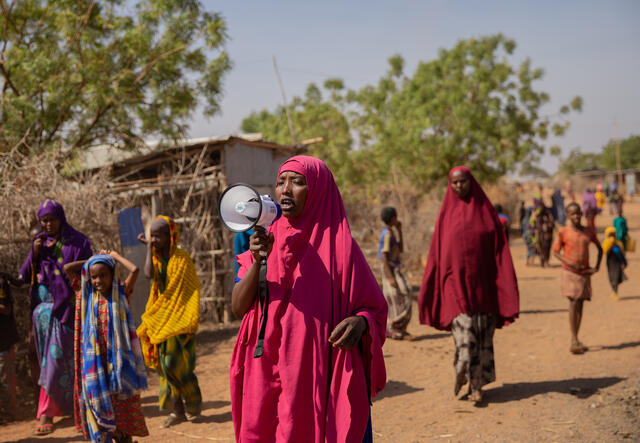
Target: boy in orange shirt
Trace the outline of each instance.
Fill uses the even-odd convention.
[[[581,225],[582,212],[578,203],[572,202],[566,207],[566,215],[570,222],[568,226],[560,227],[557,239],[553,247],[554,256],[562,262],[561,294],[569,299],[569,317],[572,340],[570,352],[574,354],[581,354],[589,349],[578,340],[578,333],[582,317],[583,304],[584,300],[591,300],[591,287],[590,276],[599,270],[603,254],[603,251],[593,229]],[[598,249],[598,256],[595,268],[589,267],[589,243],[594,243]]]

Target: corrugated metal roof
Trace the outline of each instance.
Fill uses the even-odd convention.
[[[176,149],[200,146],[207,144],[223,144],[230,141],[243,142],[255,146],[271,149],[294,151],[303,151],[304,148],[296,146],[282,145],[270,142],[264,141],[261,133],[245,134],[194,138],[179,140],[177,142],[161,143],[159,140],[146,142],[144,146],[136,149],[127,150],[123,149],[116,145],[109,144],[97,145],[88,149],[84,154],[84,159],[81,161],[84,169],[91,170],[101,168],[117,163],[127,163],[136,159],[152,157],[155,154],[161,154],[162,152]]]

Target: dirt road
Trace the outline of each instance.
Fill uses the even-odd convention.
[[[419,325],[415,316],[408,330],[418,337],[414,342],[387,341],[384,348],[388,375],[387,387],[375,401],[372,409],[374,437],[376,442],[557,441],[595,442],[606,441],[640,441],[640,253],[629,254],[628,281],[621,286],[619,303],[611,300],[605,262],[593,281],[594,296],[592,302],[586,304],[580,338],[591,349],[582,356],[569,354],[570,338],[566,300],[559,295],[560,271],[558,263],[553,260],[551,268],[527,267],[524,261],[525,248],[520,238],[512,241],[512,252],[518,276],[521,296],[521,317],[514,324],[496,332],[495,343],[497,381],[486,387],[486,404],[479,408],[453,397],[453,341],[449,334]],[[199,334],[198,373],[204,398],[203,418],[199,424],[184,423],[168,430],[159,428],[165,416],[157,410],[157,379],[151,374],[152,387],[143,394],[143,406],[151,436],[138,441],[233,441],[228,382],[228,367],[236,330],[202,330]],[[83,441],[74,430],[72,416],[56,420],[56,431],[47,438],[33,438],[34,420],[20,422],[0,427],[0,441],[45,441],[57,443]],[[640,240],[640,203],[627,204],[625,209],[632,236]],[[596,222],[600,228],[610,224],[611,217],[601,216]]]

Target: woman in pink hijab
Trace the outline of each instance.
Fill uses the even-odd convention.
[[[230,371],[232,413],[237,442],[371,442],[370,401],[385,385],[386,375],[382,351],[386,328],[387,306],[382,293],[360,249],[351,235],[342,200],[330,170],[320,159],[304,156],[296,156],[286,161],[279,169],[276,186],[276,199],[280,204],[284,215],[266,231],[259,227],[250,239],[250,250],[238,256],[238,281],[232,293],[232,310],[242,321],[233,353]],[[263,309],[257,296],[260,268],[260,252],[267,252],[268,309]],[[267,311],[263,355],[254,358],[263,313]]]

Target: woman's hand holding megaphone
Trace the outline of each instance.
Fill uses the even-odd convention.
[[[274,237],[273,233],[268,233],[264,227],[257,225],[254,228],[254,232],[250,238],[250,250],[255,260],[259,262],[262,259],[268,256],[271,252],[273,245],[274,241]]]

